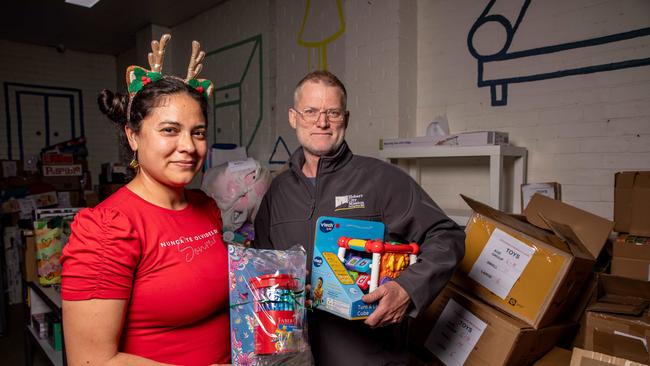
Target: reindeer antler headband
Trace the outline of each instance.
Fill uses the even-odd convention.
[[[175,76],[168,75],[162,76],[162,71],[165,49],[168,43],[171,38],[171,34],[164,34],[159,41],[153,40],[151,43],[152,52],[148,53],[148,61],[151,69],[148,70],[139,66],[129,66],[126,71],[126,82],[128,87],[129,97],[129,101],[127,111],[127,119],[130,118],[130,114],[131,104],[134,97],[148,83],[157,81],[164,77],[169,77],[176,78],[183,81],[203,94],[208,99],[213,90],[213,85],[211,81],[206,79],[197,79],[196,77],[202,69],[202,62],[205,56],[205,52],[200,50],[200,44],[196,41],[192,41],[192,52],[185,80]]]

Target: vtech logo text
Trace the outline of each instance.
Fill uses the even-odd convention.
[[[320,267],[322,265],[323,261],[323,259],[319,256],[318,256],[313,259],[313,265],[316,267]]]
[[[333,221],[331,220],[322,220],[320,224],[320,230],[324,233],[326,233],[330,232],[334,229],[335,225]]]

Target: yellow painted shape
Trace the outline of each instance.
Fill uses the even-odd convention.
[[[338,14],[339,27],[336,32],[320,41],[310,42],[303,39],[306,24],[308,19],[311,6],[311,0],[306,0],[305,10],[300,28],[297,39],[298,45],[309,48],[315,48],[318,53],[318,68],[325,70],[327,69],[327,44],[341,36],[346,31],[346,23],[341,0],[335,0]],[[309,63],[311,68],[311,51],[309,57]]]

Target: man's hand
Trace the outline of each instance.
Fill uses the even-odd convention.
[[[390,281],[380,286],[371,293],[363,296],[362,300],[367,303],[380,302],[374,312],[364,321],[368,325],[372,328],[386,326],[392,324],[401,322],[411,301],[408,294],[399,284],[394,281]]]

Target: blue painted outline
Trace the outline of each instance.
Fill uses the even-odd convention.
[[[10,87],[30,89],[40,89],[54,91],[52,92],[41,92],[30,90],[14,90],[16,101],[16,110],[19,145],[19,153],[20,159],[24,159],[24,151],[22,137],[22,113],[19,95],[38,95],[46,97],[64,97],[70,100],[71,121],[72,125],[71,132],[72,138],[81,137],[85,135],[84,117],[83,110],[83,94],[81,89],[65,87],[56,87],[30,84],[10,82],[4,82],[3,87],[5,95],[6,129],[7,127],[7,155],[9,160],[13,158],[12,148],[13,146],[11,130],[11,110],[9,104],[9,99]],[[76,96],[79,101],[79,110],[78,108],[79,117],[80,135],[76,137],[76,121],[74,97]],[[45,118],[49,118],[49,108],[47,108],[45,113],[48,114]],[[49,131],[49,122],[46,122],[46,130]],[[62,94],[57,92],[70,92],[74,94]],[[46,137],[46,142],[49,141],[49,132]]]
[[[273,158],[277,151],[278,145],[281,143],[287,153],[288,156],[291,156],[291,153],[288,148],[285,142],[281,136],[279,136],[275,144],[272,152],[269,158],[268,163],[271,164],[285,164],[286,162],[287,161],[278,160],[274,160]]]
[[[514,26],[512,26],[507,18],[497,14],[487,15],[497,0],[491,0],[469,31],[467,41],[467,45],[470,52],[478,61],[477,87],[490,86],[491,106],[507,106],[508,84],[536,81],[575,75],[585,74],[650,65],[650,57],[597,65],[588,66],[524,76],[488,80],[484,80],[484,63],[502,61],[554,53],[569,50],[606,44],[650,35],[650,27],[620,33],[606,36],[525,50],[507,53],[516,32],[523,19],[530,4],[531,0],[526,0],[520,10]],[[502,25],[506,32],[506,41],[503,48],[493,55],[485,56],[480,55],[472,44],[472,39],[476,31],[486,22],[496,22]]]

